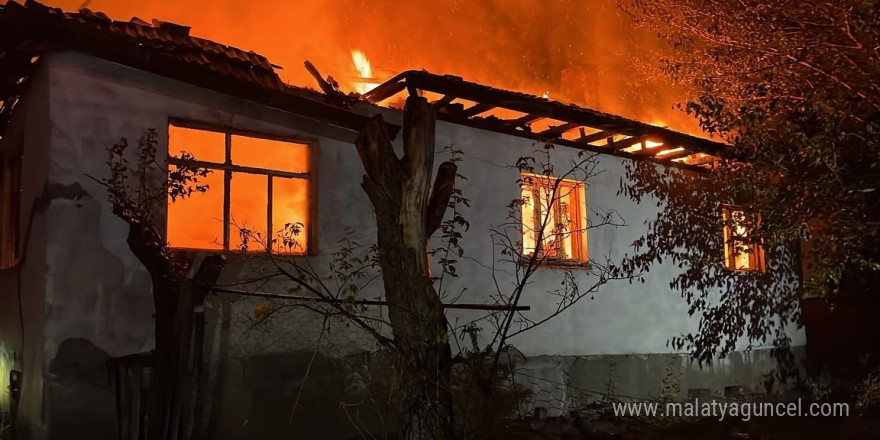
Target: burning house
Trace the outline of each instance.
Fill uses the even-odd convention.
[[[411,70],[380,81],[367,71],[359,95],[343,95],[324,79],[321,92],[285,84],[263,56],[189,35],[189,27],[165,22],[115,21],[96,11],[63,12],[28,0],[23,6],[12,1],[0,8],[0,157],[2,161],[0,215],[0,384],[11,391],[0,396],[0,411],[14,411],[21,438],[114,438],[120,379],[105,366],[152,349],[154,325],[150,275],[127,245],[128,226],[114,215],[99,179],[108,175],[107,150],[125,136],[132,144],[148,129],[155,129],[158,160],[181,166],[181,150],[191,154],[200,166],[214,171],[206,176],[207,192],[167,204],[162,223],[170,247],[194,258],[218,252],[229,259],[216,287],[199,311],[205,315],[204,353],[207,364],[203,422],[213,438],[274,438],[291,429],[308,438],[345,438],[356,434],[350,397],[363,383],[364,354],[377,348],[362,331],[316,314],[298,292],[281,283],[262,282],[253,249],[242,251],[242,228],[267,234],[292,221],[301,225],[296,247],[283,256],[323,265],[331,262],[341,243],[373,244],[377,230],[361,181],[364,171],[353,142],[372,115],[382,114],[393,137],[403,123],[399,104],[406,95],[426,96],[437,111],[436,143],[460,157],[461,193],[470,201],[456,276],[444,280],[449,324],[470,330],[475,348],[491,341],[491,326],[480,319],[492,311],[492,291],[515,282],[510,271],[492,263],[499,259],[492,232],[511,220],[511,200],[541,200],[540,190],[527,189],[524,182],[547,177],[516,166],[518,159],[541,154],[560,171],[585,153],[594,154],[595,172],[587,182],[563,181],[568,196],[548,204],[526,203],[514,210],[522,224],[515,240],[526,255],[541,248],[557,262],[535,272],[521,303],[523,318],[534,321],[555,313],[560,304],[546,292],[558,289],[560,268],[573,280],[589,286],[597,275],[590,263],[597,255],[610,261],[623,255],[658,209],[654,202],[636,203],[617,194],[627,161],[650,161],[695,173],[710,165],[723,145],[668,129],[540,97],[493,88],[456,77]],[[549,321],[508,341],[517,349],[517,380],[531,391],[532,403],[562,413],[605,393],[640,398],[658,397],[664,378],[675,383],[674,398],[723,395],[726,389],[760,390],[775,361],[766,347],[745,348],[710,365],[699,365],[668,347],[669,338],[694,330],[697,321],[667,281],[677,269],[672,263],[658,263],[641,283],[610,283]],[[541,236],[546,226],[531,222],[549,208],[578,227]],[[727,255],[729,270],[764,270],[760,249],[745,255]],[[363,307],[382,314],[382,288],[374,283],[359,292]],[[611,211],[621,219],[602,228],[588,228]],[[802,330],[789,331],[796,352],[806,343]],[[471,344],[467,337],[456,337],[455,351]],[[730,231],[693,231],[702,234],[726,234]],[[549,235],[555,244],[538,246]]]

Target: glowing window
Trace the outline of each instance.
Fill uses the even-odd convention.
[[[725,264],[728,269],[736,271],[764,271],[764,254],[761,244],[752,236],[752,232],[759,226],[760,215],[749,214],[731,207],[723,207],[722,211],[724,223],[724,250]]]
[[[256,251],[270,249],[276,253],[305,254],[308,248],[309,224],[309,148],[308,144],[247,136],[217,131],[200,130],[169,125],[169,162],[171,167],[181,164],[181,154],[185,152],[194,156],[191,165],[211,170],[210,174],[198,183],[206,183],[209,187],[205,193],[193,193],[190,197],[173,201],[169,200],[167,222],[167,238],[172,248],[241,250]]]
[[[521,210],[523,241],[523,255],[531,257],[536,254],[540,258],[558,261],[581,263],[587,262],[587,245],[584,186],[581,182],[565,180],[523,173],[521,189]]]

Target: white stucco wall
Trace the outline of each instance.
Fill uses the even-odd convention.
[[[47,210],[48,225],[45,355],[51,359],[63,339],[86,337],[113,357],[145,350],[151,346],[152,310],[147,273],[126,247],[126,225],[112,215],[102,188],[84,175],[106,176],[106,149],[122,136],[134,142],[147,127],[159,129],[160,150],[167,148],[167,122],[172,117],[276,135],[309,138],[317,141],[317,210],[318,248],[323,257],[332,252],[346,227],[356,230],[351,238],[363,244],[375,242],[375,228],[368,199],[359,186],[363,172],[352,142],[354,133],[316,123],[307,119],[79,54],[61,52],[47,59],[51,126],[51,154],[48,182],[63,185],[79,184],[90,197],[74,200],[54,200]],[[675,270],[670,264],[656,265],[642,283],[612,282],[594,296],[569,309],[563,316],[510,341],[527,355],[669,353],[668,339],[696,328],[696,319],[688,316],[686,303],[667,285]],[[532,141],[442,122],[437,126],[437,164],[447,157],[441,147],[451,144],[465,153],[459,171],[468,178],[462,189],[472,206],[462,212],[472,225],[463,242],[466,257],[481,263],[459,262],[459,278],[447,280],[444,287],[454,296],[467,287],[459,302],[484,303],[495,288],[489,266],[494,258],[488,230],[506,221],[508,204],[518,196],[518,171],[511,167],[519,156],[530,155],[536,147]],[[602,209],[616,209],[628,225],[624,227],[607,227],[589,231],[589,251],[592,256],[610,255],[618,259],[645,230],[644,224],[658,209],[652,202],[637,204],[617,193],[625,159],[604,154],[599,160],[601,173],[589,183],[587,205]],[[293,324],[274,323],[277,332],[250,330],[246,317],[260,300],[233,301],[233,354],[246,354],[310,348],[320,321],[308,321],[311,312],[299,311],[285,319]],[[560,272],[547,269],[536,275],[523,303],[531,307],[530,316],[539,317],[555,309],[555,300],[544,293],[560,283]],[[326,337],[341,352],[358,347],[362,340],[351,328],[337,327]],[[578,151],[559,146],[553,154],[561,170]],[[453,326],[486,313],[457,311],[448,313]],[[591,284],[592,270],[576,271],[584,285]],[[804,343],[803,331],[792,331],[795,346]],[[231,264],[224,277],[231,278],[240,265]],[[497,272],[502,287],[511,281]],[[399,118],[399,112],[385,111],[390,119]]]

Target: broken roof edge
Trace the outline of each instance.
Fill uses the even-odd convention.
[[[540,134],[518,128],[515,120],[506,120],[493,117],[486,118],[476,117],[480,113],[498,107],[522,113],[535,119],[545,118],[568,122],[565,127],[556,127],[568,131],[580,126],[600,130],[585,138],[604,133],[625,135],[636,141],[645,140],[658,140],[672,147],[681,147],[691,154],[720,155],[730,147],[726,144],[611,114],[524,93],[506,90],[468,81],[456,76],[434,74],[426,71],[411,70],[400,73],[363,95],[367,101],[376,104],[394,96],[406,89],[412,94],[422,90],[444,95],[434,103],[439,106],[449,105],[455,98],[476,102],[474,106],[459,112],[448,112],[437,116],[444,120],[535,140],[541,140]],[[626,152],[610,143],[608,147],[564,139],[556,133],[556,137],[543,139],[562,145],[633,158],[650,158],[660,163],[685,166],[691,169],[695,166],[653,156]],[[672,156],[682,157],[680,153]]]
[[[24,5],[11,0],[0,6],[0,103],[18,102],[39,62],[47,53],[69,50],[82,53],[203,88],[295,114],[302,115],[355,132],[359,131],[372,119],[330,101],[326,94],[311,89],[285,84],[273,70],[275,66],[261,55],[189,35],[189,27],[158,21],[153,25],[135,17],[130,21],[114,21],[103,13],[82,9],[76,12],[68,12],[47,6],[33,0],[26,0]],[[6,130],[14,105],[0,105],[0,136]],[[386,123],[386,128],[393,139],[400,127]]]

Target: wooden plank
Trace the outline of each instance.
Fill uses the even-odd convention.
[[[398,93],[406,88],[406,84],[403,80],[403,74],[400,74],[362,95],[366,100],[372,103],[378,103]]]
[[[465,118],[469,118],[496,108],[496,106],[494,105],[482,103],[479,103],[475,105],[458,113],[458,116]]]
[[[509,123],[499,120],[495,120],[483,118],[474,118],[466,119],[450,114],[438,113],[438,119],[449,122],[517,137],[531,139],[537,141],[544,141],[537,134],[512,127]],[[568,147],[584,151],[606,154],[633,159],[647,160],[647,157],[638,157],[626,152],[609,148],[606,146],[598,146],[574,140],[570,140],[562,138],[558,138],[553,141],[554,144]],[[665,164],[671,167],[696,171],[700,172],[704,172],[705,168],[693,166],[677,162],[669,162]]]
[[[462,99],[512,110],[528,114],[539,114],[549,118],[569,122],[576,122],[585,126],[597,128],[613,133],[631,136],[647,136],[651,138],[664,139],[692,150],[710,153],[716,153],[727,148],[724,144],[700,138],[668,129],[593,110],[542,99],[535,96],[498,89],[466,81],[456,77],[436,75],[421,71],[409,71],[401,74],[405,76],[407,82],[421,89],[441,94],[452,94]]]
[[[524,126],[528,125],[539,120],[547,118],[545,116],[538,114],[528,114],[516,119],[510,120],[509,124],[515,127]]]
[[[432,106],[438,111],[440,111],[452,102],[457,97],[450,95],[444,95],[442,98],[432,103]]]
[[[584,136],[581,136],[576,142],[588,144],[611,137],[615,134],[604,130]]]
[[[662,151],[670,149],[669,147],[662,145],[656,146],[648,148],[644,148],[636,151],[631,151],[632,154],[638,157],[645,156],[654,156],[658,153]],[[658,157],[658,159],[667,159],[664,155],[663,157]]]
[[[609,143],[608,145],[614,149],[618,150],[622,150],[629,147],[633,146],[644,141],[646,137],[642,136],[634,136],[632,137]],[[638,152],[631,152],[634,154],[638,155]],[[646,150],[638,150],[641,151],[648,151]]]
[[[689,156],[694,154],[694,152],[686,149],[680,151],[667,154],[660,156],[654,156],[658,159],[663,160],[672,160],[681,158]]]
[[[543,131],[538,133],[539,136],[546,137],[557,137],[562,135],[577,128],[582,126],[581,124],[574,122],[567,123],[557,126],[551,127]]]

